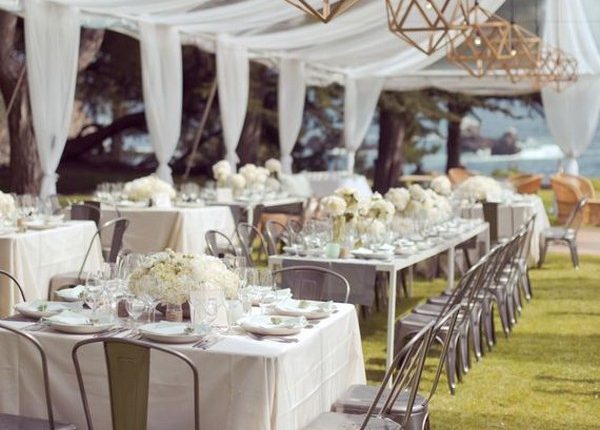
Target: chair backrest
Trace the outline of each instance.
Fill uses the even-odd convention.
[[[78,274],[78,278],[81,279],[82,274],[96,239],[101,237],[103,233],[109,231],[112,227],[112,236],[110,249],[105,262],[116,263],[123,244],[123,237],[126,230],[129,225],[129,220],[124,218],[117,218],[107,222],[100,226],[92,238],[89,245]]]
[[[50,430],[54,430],[55,428],[49,378],[47,359],[45,352],[39,341],[30,334],[12,327],[4,323],[0,322],[0,329],[6,330],[16,334],[28,342],[32,344],[39,353],[41,361],[42,372],[44,385],[44,392],[46,401],[47,415],[47,419],[49,424]]]
[[[260,261],[261,256],[267,257],[269,255],[265,239],[261,232],[254,226],[247,223],[238,223],[236,230],[236,234],[241,245],[243,254],[246,259],[249,266],[253,267],[257,265],[252,257],[253,245],[257,238],[259,242],[258,256],[257,261]]]
[[[432,321],[414,336],[402,349],[396,356],[386,373],[375,397],[369,408],[359,429],[363,430],[367,428],[368,422],[373,415],[382,398],[386,395],[386,389],[389,382],[393,381],[391,389],[388,393],[383,404],[377,415],[378,419],[390,416],[394,403],[400,394],[407,392],[406,408],[401,424],[401,428],[406,429],[412,413],[420,384],[425,361],[432,339],[436,324]]]
[[[588,199],[584,197],[579,200],[573,209],[566,222],[565,228],[574,230],[576,233],[580,227],[583,222],[583,215],[584,217],[583,211],[588,202]]]
[[[338,302],[347,303],[350,293],[350,285],[348,280],[342,275],[330,269],[320,267],[308,266],[293,266],[291,267],[286,267],[273,271],[273,276],[281,277],[279,285],[285,288],[290,288],[294,297],[298,299],[324,301],[332,300]]]
[[[292,235],[291,231],[289,230],[287,226],[275,220],[268,220],[265,225],[265,233],[267,241],[269,255],[274,255],[278,254],[280,244],[284,244],[289,243]]]
[[[16,277],[6,270],[0,269],[0,277],[3,276],[7,277],[17,288],[20,294],[22,301],[25,302],[26,300],[25,294],[23,289]]]
[[[150,385],[150,367],[151,351],[157,351],[174,357],[182,361],[191,371],[193,375],[194,391],[194,429],[199,430],[199,383],[198,372],[192,361],[179,352],[143,342],[120,338],[103,337],[88,339],[77,343],[72,350],[72,355],[87,423],[89,430],[94,430],[78,354],[81,347],[92,344],[102,343],[104,348],[108,377],[113,430],[146,430],[147,426],[148,401]]]
[[[219,258],[226,255],[231,255],[237,257],[237,251],[233,243],[229,237],[223,233],[219,231],[215,230],[209,230],[205,232],[205,240],[210,255]]]
[[[101,213],[99,204],[99,202],[97,206],[89,203],[79,203],[71,205],[71,220],[89,220],[94,221],[97,227],[99,227],[100,221],[100,217]]]
[[[449,352],[449,347],[452,340],[459,314],[461,309],[461,305],[456,305],[440,319],[436,322],[431,339],[431,344],[433,344],[436,339],[444,339],[439,357],[439,361],[437,366],[436,371],[432,385],[427,401],[430,402],[437,389],[443,369],[444,363],[446,363],[446,357]]]

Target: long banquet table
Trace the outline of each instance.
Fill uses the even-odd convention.
[[[118,210],[121,216],[130,220],[130,224],[124,236],[123,247],[132,251],[142,253],[158,252],[168,248],[179,252],[204,254],[206,245],[204,235],[206,231],[213,229],[223,232],[229,235],[233,233],[235,228],[234,219],[230,208],[226,206],[210,206],[208,207],[187,208],[173,207],[164,208],[152,207],[119,207]],[[103,205],[102,210],[101,221],[105,222],[117,217],[117,209]]]
[[[82,264],[87,250],[96,231],[96,225],[91,221],[69,221],[55,228],[43,230],[31,230],[0,235],[0,268],[9,272],[17,278],[22,285],[27,300],[46,299],[51,277],[57,274],[79,270]],[[8,280],[2,276],[0,280],[0,316],[5,316],[11,313],[13,305],[19,299],[15,289],[9,288]],[[86,270],[98,269],[103,261],[100,243],[98,239],[92,249],[86,265]]]
[[[389,260],[367,260],[351,258],[345,259],[336,259],[281,255],[269,256],[269,266],[283,265],[284,260],[308,263],[320,263],[325,262],[345,264],[353,264],[367,266],[375,266],[376,271],[389,274],[388,291],[387,349],[386,356],[386,368],[393,362],[396,309],[397,275],[399,271],[409,268],[419,263],[442,253],[447,253],[447,274],[448,278],[447,282],[448,288],[453,288],[454,280],[455,248],[462,243],[483,234],[486,248],[489,248],[489,225],[483,222],[475,225],[468,230],[450,239],[444,239],[431,248],[419,251],[411,255],[405,256],[396,256]]]
[[[365,373],[359,327],[355,306],[338,304],[338,311],[297,335],[299,343],[279,343],[267,340],[259,341],[244,335],[226,336],[207,350],[178,345],[169,346],[190,358],[199,370],[200,410],[200,429],[289,430],[302,428],[322,412],[329,410],[332,404],[350,385],[365,383]],[[0,412],[44,417],[45,410],[41,374],[31,369],[38,365],[33,348],[21,346],[15,334],[0,330],[0,378],[2,385],[0,392]],[[172,358],[157,353],[151,357],[151,384],[149,404],[149,429],[192,429],[193,397],[191,373]],[[80,429],[87,428],[71,357],[73,345],[87,336],[59,334],[49,329],[29,332],[39,340],[47,353],[55,419],[75,424]],[[96,429],[111,429],[106,367],[100,345],[94,345],[82,351],[83,374]],[[9,321],[13,327],[23,327],[31,323]]]

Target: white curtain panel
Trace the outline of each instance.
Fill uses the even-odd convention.
[[[226,34],[218,35],[216,56],[219,105],[222,122],[224,141],[226,152],[226,158],[234,170],[239,159],[236,152],[246,116],[249,93],[249,61],[247,49]]]
[[[577,160],[590,145],[600,122],[600,51],[588,22],[585,8],[580,0],[547,0],[544,34],[544,41],[561,48],[575,57],[578,61],[581,76],[577,83],[560,92],[548,87],[542,91],[542,96],[547,122],[555,141],[566,156],[562,167],[567,173],[578,174],[579,170]]]
[[[55,173],[65,146],[72,117],[78,62],[80,34],[79,13],[77,9],[41,0],[28,0],[25,4],[26,19],[25,26],[26,61],[33,121],[37,147],[43,174],[40,195],[44,197],[56,193],[56,182],[58,177]]]
[[[302,125],[305,102],[306,89],[305,80],[305,66],[303,62],[297,59],[291,59],[285,58],[280,61],[279,66],[278,95],[278,114],[279,138],[282,168],[284,173],[292,173],[292,169],[293,159],[291,154],[298,138]]]
[[[353,174],[355,163],[355,155],[363,141],[372,122],[373,117],[384,82],[384,78],[356,78],[350,77],[346,80],[344,106],[344,126],[343,133],[345,146],[348,152],[348,171]]]
[[[142,66],[142,76],[146,118],[151,141],[159,164],[156,174],[161,179],[173,184],[171,170],[168,164],[174,154],[179,140],[181,129],[183,82],[181,42],[177,28],[160,24],[145,22],[140,22],[140,43]]]

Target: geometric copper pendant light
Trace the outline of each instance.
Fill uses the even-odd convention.
[[[430,55],[446,44],[448,39],[452,37],[450,33],[459,17],[460,7],[464,0],[386,0],[386,7],[388,19],[388,24],[390,31],[409,44],[426,54]]]
[[[476,0],[474,7],[461,9],[464,15],[459,24],[454,26],[455,37],[450,39],[447,58],[451,62],[464,69],[473,76],[480,78],[502,68],[502,63],[513,59],[515,55],[511,42],[511,23],[496,15],[482,8]]]
[[[312,5],[315,1],[303,0],[284,0],[288,3],[310,15],[324,23],[328,23],[334,18],[347,10],[352,6],[360,0],[337,0],[321,0],[321,5],[316,7]]]
[[[504,70],[508,78],[514,83],[524,80],[537,79],[537,75],[542,65],[542,54],[544,47],[543,41],[535,34],[527,30],[521,26],[513,22],[510,29],[509,40],[510,57],[499,61],[495,66]]]
[[[542,49],[540,66],[535,75],[537,87],[547,86],[551,86],[560,92],[577,81],[579,77],[578,68],[578,62],[576,58],[559,48],[549,46]]]

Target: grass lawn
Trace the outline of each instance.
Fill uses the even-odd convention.
[[[430,407],[432,426],[435,430],[521,429],[526,430],[600,429],[600,257],[583,257],[580,271],[573,270],[568,256],[552,254],[548,256],[544,269],[531,271],[534,299],[524,307],[523,314],[509,338],[504,338],[498,331],[498,343],[491,353],[487,353],[479,363],[474,362],[470,372],[458,386],[456,396],[449,395],[445,379],[441,383]],[[385,356],[385,313],[381,312],[361,322],[361,326],[367,374],[370,383],[377,383],[382,378]],[[416,282],[413,289],[415,298],[404,300],[399,308],[399,314],[408,312],[413,305],[444,289],[444,281]],[[428,366],[428,374],[433,366]]]

